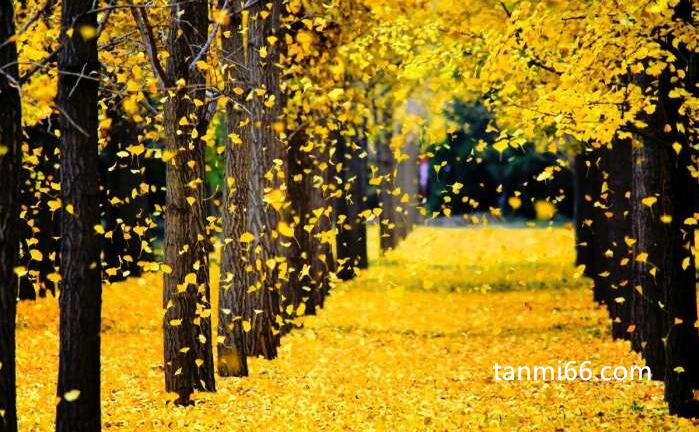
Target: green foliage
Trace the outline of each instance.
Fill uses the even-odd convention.
[[[567,217],[572,217],[572,173],[568,170],[562,170],[550,179],[538,182],[537,177],[548,167],[557,165],[559,160],[565,156],[558,154],[537,152],[533,143],[527,143],[519,148],[508,147],[501,153],[493,147],[498,135],[487,127],[493,119],[481,103],[468,103],[457,100],[451,103],[445,113],[449,120],[465,126],[449,135],[444,142],[430,147],[429,152],[434,155],[430,160],[429,183],[427,206],[430,211],[439,211],[444,208],[450,208],[453,215],[488,211],[492,208],[499,209],[503,215],[533,219],[536,214],[534,207],[536,201],[552,201],[560,214]],[[515,208],[508,202],[511,197],[518,197],[522,205]],[[464,185],[455,190],[454,184]]]

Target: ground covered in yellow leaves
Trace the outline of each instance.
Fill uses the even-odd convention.
[[[197,406],[185,409],[166,406],[168,395],[163,392],[160,275],[154,274],[104,288],[103,377],[103,421],[105,430],[247,431],[326,430],[358,431],[469,430],[516,430],[529,431],[598,430],[625,431],[696,430],[698,424],[668,416],[662,400],[662,385],[649,382],[588,382],[494,381],[493,364],[520,366],[556,366],[558,361],[592,361],[592,367],[641,365],[641,360],[623,343],[610,341],[605,312],[594,307],[585,281],[574,278],[572,233],[567,228],[418,228],[397,251],[379,259],[373,250],[373,267],[354,282],[337,285],[325,310],[283,340],[279,360],[252,360],[250,378],[217,380],[218,393],[197,395]],[[54,300],[20,304],[18,345],[19,403],[22,431],[50,431],[53,423],[57,361],[57,306]]]

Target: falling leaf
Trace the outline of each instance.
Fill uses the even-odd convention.
[[[658,199],[656,197],[650,196],[642,199],[641,198],[641,203],[646,206],[650,208],[656,203]]]
[[[81,392],[80,390],[74,389],[64,393],[63,398],[65,401],[69,402],[73,402],[79,399]]]
[[[255,240],[255,236],[251,233],[249,232],[245,232],[240,236],[239,240],[244,243],[249,243]]]
[[[35,261],[41,261],[43,260],[43,256],[42,252],[36,249],[31,249],[30,252],[29,250],[31,258]]]

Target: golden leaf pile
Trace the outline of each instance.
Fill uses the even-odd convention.
[[[379,259],[372,243],[373,267],[351,283],[337,284],[327,307],[286,338],[277,361],[252,360],[249,379],[218,379],[216,394],[196,394],[197,406],[184,409],[166,404],[172,398],[162,390],[161,275],[154,273],[105,288],[104,298],[102,372],[103,428],[107,431],[275,431],[298,430],[328,431],[505,430],[536,431],[546,430],[693,431],[699,424],[667,415],[660,382],[498,382],[493,379],[493,365],[556,365],[558,360],[592,361],[592,367],[642,365],[642,361],[624,342],[613,342],[609,334],[606,313],[593,305],[586,281],[573,277],[573,234],[568,228],[418,228],[399,249]],[[52,299],[19,304],[18,366],[20,427],[23,431],[47,431],[53,428],[57,359],[57,303]],[[370,239],[378,239],[377,232],[371,231]]]

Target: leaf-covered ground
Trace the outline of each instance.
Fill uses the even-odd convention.
[[[325,310],[283,340],[279,360],[252,360],[250,378],[217,380],[218,393],[199,395],[197,406],[182,410],[165,405],[169,397],[162,391],[161,282],[157,273],[104,288],[103,383],[103,421],[105,430],[247,431],[326,430],[359,431],[409,431],[418,430],[627,431],[696,430],[699,424],[666,415],[660,383],[640,382],[506,382],[493,380],[493,365],[557,365],[557,361],[592,361],[593,366],[640,365],[642,361],[623,343],[610,341],[605,313],[591,303],[586,281],[574,278],[572,234],[567,228],[526,229],[500,228],[418,228],[396,252],[380,259],[372,247],[374,266],[354,282],[337,285]],[[57,313],[55,300],[20,304],[18,370],[21,431],[51,431],[53,427],[57,357]]]

